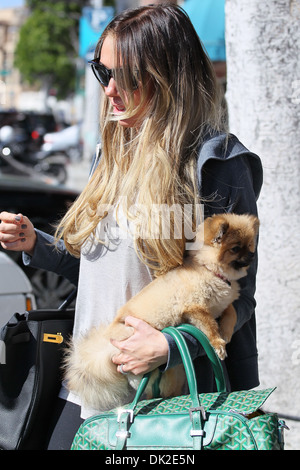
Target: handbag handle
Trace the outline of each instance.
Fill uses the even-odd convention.
[[[77,293],[77,288],[75,288],[68,296],[58,308],[58,310],[62,310],[67,308],[72,302],[76,297]]]
[[[220,360],[205,334],[194,326],[189,324],[184,324],[177,327],[168,327],[162,330],[162,332],[169,334],[175,341],[180,353],[186,374],[192,402],[194,407],[199,407],[200,405],[197,388],[197,384],[195,372],[192,360],[184,338],[181,333],[181,331],[186,332],[198,340],[203,347],[212,365],[218,392],[226,392],[226,383],[222,366]],[[145,390],[150,378],[151,373],[144,375],[138,387],[134,400],[129,408],[134,409]]]
[[[211,363],[213,370],[217,388],[217,392],[226,392],[227,388],[225,379],[223,369],[221,362],[219,358],[207,337],[202,331],[192,325],[188,324],[183,324],[176,327],[181,331],[183,331],[189,334],[199,341],[206,353]]]
[[[191,436],[193,437],[194,445],[194,449],[201,449],[204,433],[202,424],[206,417],[205,411],[201,404],[197,388],[197,384],[195,372],[190,354],[184,338],[181,331],[185,331],[197,339],[203,347],[212,364],[215,376],[218,392],[226,392],[226,385],[221,362],[209,342],[208,338],[199,330],[191,325],[185,324],[177,327],[167,327],[161,331],[167,333],[173,337],[179,350],[182,359],[186,374],[192,403],[192,407],[189,410],[192,426]],[[145,390],[150,378],[151,373],[144,375],[140,383],[133,401],[126,409],[119,410],[118,417],[119,429],[116,435],[117,437],[116,450],[120,450],[124,449],[128,437],[130,437],[129,428],[134,418],[134,411],[136,406]]]

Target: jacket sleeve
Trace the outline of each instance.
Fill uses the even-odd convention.
[[[232,212],[238,214],[243,214],[245,213],[257,215],[257,207],[256,203],[257,195],[254,190],[253,178],[255,178],[251,170],[250,157],[244,155],[239,157],[235,157],[228,160],[208,161],[203,169],[202,186],[202,197],[208,201],[204,205],[204,213],[206,217],[215,213]],[[257,267],[257,252],[254,260],[251,264],[247,276],[239,281],[241,289],[239,298],[234,304],[238,317],[235,331],[241,328],[245,322],[249,320],[254,312],[256,304],[254,297]],[[210,194],[215,194],[215,200],[210,198]]]
[[[76,286],[78,285],[79,269],[79,260],[68,253],[62,240],[59,242],[57,248],[54,244],[54,239],[51,235],[36,229],[37,240],[33,256],[32,257],[23,252],[23,263],[28,266],[49,271],[51,271],[63,276]]]
[[[78,285],[80,260],[69,254],[63,242],[64,241],[59,241],[57,247],[54,244],[54,237],[37,229],[36,228],[37,240],[33,256],[32,257],[25,253],[22,253],[23,259],[23,263],[26,265],[34,268],[47,270],[63,276],[76,286]],[[101,155],[101,144],[98,144],[93,159],[90,172],[90,176],[92,175],[99,162]]]
[[[214,158],[208,159],[201,169],[201,186],[200,193],[204,206],[204,216],[207,217],[217,213],[232,212],[239,214],[248,213],[257,215],[257,207],[256,202],[258,195],[254,188],[261,186],[254,181],[254,178],[261,180],[261,174],[257,174],[253,173],[252,160],[252,154],[245,153],[228,159],[220,159]],[[255,292],[255,285],[257,266],[257,252],[255,258],[249,269],[248,275],[239,281],[241,289],[239,298],[234,304],[237,314],[237,323],[234,331],[239,330],[245,323],[249,321],[254,313],[256,304],[254,296]],[[169,356],[166,368],[169,368],[181,362],[177,348],[172,339],[166,335],[166,338],[169,344]],[[186,339],[191,355],[193,359],[200,355],[204,354],[202,349],[193,338],[185,333],[184,335]]]

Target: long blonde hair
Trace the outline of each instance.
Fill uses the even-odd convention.
[[[137,204],[145,209],[134,215],[127,213],[127,217],[138,220],[136,227],[135,245],[138,256],[153,269],[156,274],[161,274],[182,263],[185,249],[186,236],[174,237],[176,221],[172,220],[171,237],[155,236],[146,237],[142,235],[150,232],[152,210],[154,206],[192,207],[193,221],[195,225],[196,207],[199,201],[196,170],[197,152],[207,132],[219,130],[220,124],[220,102],[214,70],[188,17],[180,7],[168,4],[147,6],[126,11],[112,20],[105,30],[96,47],[95,58],[99,58],[103,42],[108,35],[114,38],[116,46],[116,79],[121,99],[125,90],[128,101],[125,117],[133,116],[146,105],[146,111],[140,126],[128,128],[120,125],[117,118],[112,116],[109,100],[104,96],[100,121],[102,140],[101,159],[89,183],[59,224],[56,234],[58,238],[63,238],[70,253],[79,257],[82,246],[95,231],[98,224],[106,215],[99,207],[117,205],[125,196],[127,207]],[[134,79],[138,81],[141,92],[141,103],[136,107],[131,99]]]

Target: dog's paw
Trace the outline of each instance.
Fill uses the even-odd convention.
[[[227,344],[231,341],[232,335],[232,331],[229,331],[231,332],[225,330],[225,329],[220,328],[220,335],[221,337],[225,342]]]
[[[223,334],[221,335],[224,340],[227,345],[231,340],[232,335],[228,334],[229,335]]]
[[[218,339],[216,340],[215,340],[211,343],[216,353],[221,360],[223,360],[225,359],[227,355],[226,350],[226,342],[222,339]]]

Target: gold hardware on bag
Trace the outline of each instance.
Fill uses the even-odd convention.
[[[54,334],[50,334],[44,333],[43,340],[43,342],[48,342],[60,344],[62,343],[64,339],[61,333]]]

